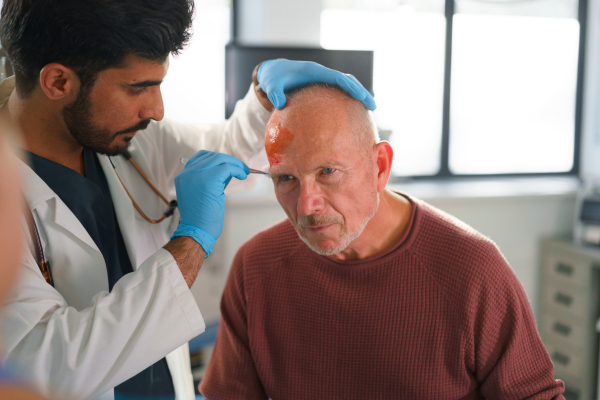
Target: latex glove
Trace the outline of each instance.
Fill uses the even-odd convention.
[[[224,219],[225,201],[224,191],[233,176],[241,180],[245,180],[250,170],[242,161],[230,155],[202,150],[195,154],[186,164],[184,168],[175,178],[175,184],[180,215],[180,223],[171,239],[180,236],[189,236],[196,240],[202,247],[206,253],[206,258],[211,253],[217,240],[222,232]]]
[[[310,83],[328,83],[337,85],[353,97],[363,103],[368,110],[376,110],[376,103],[371,95],[360,83],[354,76],[330,69],[316,63],[307,61],[296,61],[281,59],[264,61],[259,67],[257,77],[262,90],[265,91],[272,104],[278,109],[282,109],[286,103],[286,98],[285,93],[297,87]]]

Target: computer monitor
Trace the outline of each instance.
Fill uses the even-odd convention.
[[[353,75],[369,92],[373,93],[373,51],[330,50],[319,48],[291,47],[275,47],[245,46],[237,44],[228,44],[226,48],[225,65],[226,119],[233,113],[236,102],[244,97],[252,81],[251,77],[255,66],[262,62],[270,59],[283,58],[291,60],[303,60],[316,62],[329,68]]]

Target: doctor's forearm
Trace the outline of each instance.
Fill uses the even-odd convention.
[[[199,272],[205,258],[205,253],[202,247],[195,240],[190,237],[184,236],[174,238],[163,247],[172,254],[189,288],[191,288]]]

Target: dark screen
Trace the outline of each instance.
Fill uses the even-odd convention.
[[[243,46],[229,43],[226,47],[225,65],[226,73],[225,77],[226,95],[226,119],[232,114],[236,102],[245,96],[252,81],[251,77],[254,69],[259,63],[270,59],[283,58],[291,60],[302,60],[316,62],[329,68],[353,75],[368,90],[373,94],[373,51],[329,50],[318,48],[284,47],[271,47]]]
[[[600,225],[600,201],[585,200],[582,205],[581,216],[581,220],[591,224]]]

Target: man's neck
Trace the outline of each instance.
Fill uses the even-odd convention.
[[[12,120],[19,126],[23,137],[24,150],[58,163],[74,170],[84,175],[83,148],[71,136],[65,124],[60,111],[56,106],[46,104],[38,93],[34,93],[26,99],[20,99],[15,90],[3,108],[3,112],[7,112]]]
[[[404,236],[409,226],[412,212],[412,204],[408,199],[385,188],[380,197],[380,201],[379,206],[374,216],[368,223],[361,235],[356,239],[343,251],[328,257],[336,260],[345,261],[369,258],[386,252],[397,245],[398,241]]]

